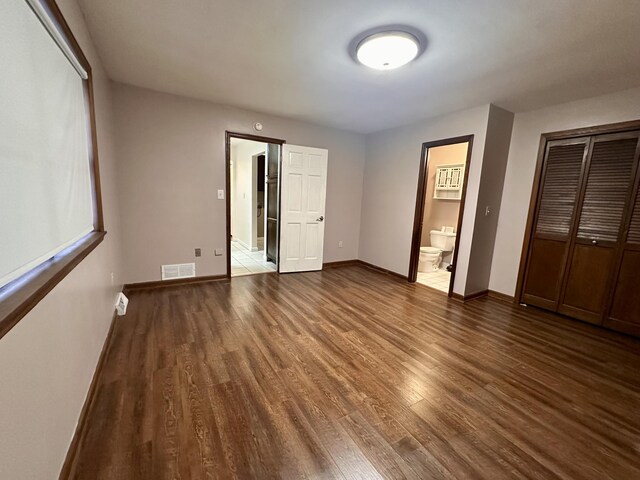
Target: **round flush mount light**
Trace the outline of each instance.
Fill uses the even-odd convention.
[[[376,33],[366,36],[357,44],[355,55],[357,60],[365,66],[378,70],[391,70],[402,66],[412,61],[419,55],[421,48],[420,42],[417,36],[406,31],[398,30],[391,30]]]

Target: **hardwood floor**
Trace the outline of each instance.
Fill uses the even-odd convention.
[[[428,289],[358,266],[302,274],[248,276],[222,282],[132,292],[127,316],[118,318],[87,429],[72,468],[72,479],[336,478],[445,478],[640,479],[640,341],[551,314],[486,298],[463,304]]]

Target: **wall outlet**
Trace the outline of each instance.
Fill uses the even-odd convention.
[[[215,256],[220,256],[224,255],[224,248],[216,248],[214,252]]]
[[[118,294],[118,295],[115,306],[117,311],[118,316],[122,316],[126,315],[127,306],[129,302],[128,298],[122,292]]]
[[[202,252],[201,248],[195,248],[195,257],[200,257],[202,256]]]
[[[338,243],[338,247],[341,248],[343,247],[343,242],[341,239]]]
[[[225,194],[224,196],[225,191],[221,189],[218,189],[217,192],[217,198],[220,200],[224,200],[225,196]]]
[[[115,282],[115,277],[114,272],[111,272],[110,277],[112,287],[113,286]]]

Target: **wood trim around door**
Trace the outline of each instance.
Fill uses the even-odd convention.
[[[422,230],[422,223],[424,212],[426,197],[428,166],[428,149],[436,147],[464,143],[468,144],[462,193],[460,201],[456,231],[456,237],[452,262],[452,273],[449,287],[448,296],[452,298],[457,262],[457,257],[461,235],[470,164],[473,146],[474,134],[429,142],[422,143],[420,164],[413,229],[409,268],[408,281],[412,283],[416,282],[417,278],[420,245]]]
[[[225,192],[226,214],[226,243],[225,247],[226,261],[226,277],[231,279],[231,213],[230,184],[230,168],[231,158],[230,143],[232,138],[254,141],[261,143],[276,144],[281,146],[287,142],[285,140],[255,135],[229,131],[225,131]],[[282,147],[279,151],[282,152]]]
[[[518,275],[514,299],[514,303],[521,303],[527,264],[530,249],[533,236],[534,220],[537,214],[538,198],[540,194],[545,154],[548,142],[554,140],[577,138],[603,134],[619,133],[636,130],[640,129],[640,120],[630,121],[611,124],[544,133],[541,136],[530,201]]]

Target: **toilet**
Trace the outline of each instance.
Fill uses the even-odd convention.
[[[456,235],[453,231],[453,227],[449,227],[443,226],[441,230],[431,230],[430,233],[431,246],[420,247],[418,271],[423,272],[436,271],[440,268],[440,264],[442,260],[443,253],[448,253],[453,251],[455,244],[455,239]]]
[[[427,247],[420,247],[419,263],[418,267],[418,271],[423,272],[433,271],[437,271],[441,262],[442,256],[442,250],[438,248],[426,246]]]

